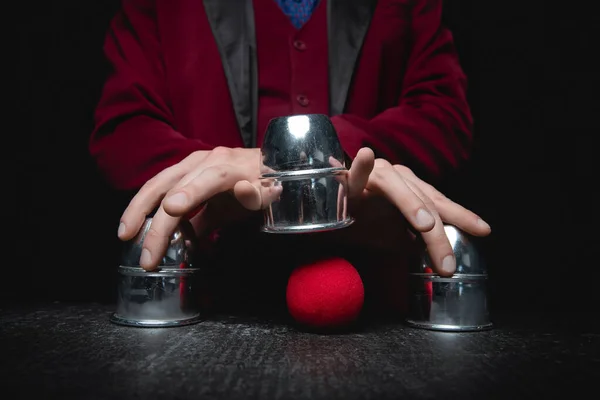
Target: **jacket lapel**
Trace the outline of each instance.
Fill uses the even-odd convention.
[[[256,147],[256,141],[258,94],[258,79],[254,14],[252,0],[203,0],[205,8],[220,54],[242,138],[246,147]],[[353,75],[366,33],[367,33],[377,0],[327,0],[329,59],[330,112],[333,117],[344,112]]]
[[[344,112],[353,75],[366,33],[367,33],[377,0],[328,0],[328,11],[329,75],[330,105],[330,112],[332,116],[340,114]]]
[[[243,141],[246,147],[256,147],[256,118],[258,99],[256,45],[254,17],[252,0],[203,0],[212,31],[219,50],[234,108]]]

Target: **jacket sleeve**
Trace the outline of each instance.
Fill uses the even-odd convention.
[[[352,159],[361,147],[371,147],[377,155],[395,164],[404,164],[425,179],[436,181],[455,169],[469,157],[472,141],[472,119],[466,96],[466,80],[455,51],[452,35],[441,23],[442,0],[418,0],[413,8],[411,32],[413,45],[406,69],[398,105],[385,110],[371,119],[366,119],[346,114],[333,117],[333,122],[338,132],[342,146]]]
[[[121,190],[134,191],[140,188],[145,182],[164,169],[177,163],[193,152],[199,150],[208,150],[212,148],[201,141],[185,137],[174,128],[173,116],[168,97],[153,0],[128,0],[122,2],[122,8],[111,22],[104,42],[104,51],[111,67],[111,72],[105,83],[94,117],[95,125],[89,143],[89,150],[100,170],[114,188]]]

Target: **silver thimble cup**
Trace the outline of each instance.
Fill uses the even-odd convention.
[[[118,268],[118,292],[116,312],[110,318],[111,322],[121,325],[137,327],[170,327],[187,325],[199,322],[202,318],[199,296],[199,275],[200,269],[195,263],[194,257],[196,250],[193,230],[187,221],[182,223],[179,228],[170,238],[169,247],[158,268],[152,271],[145,271],[139,264],[144,239],[152,222],[152,218],[147,218],[138,235],[133,239],[125,244],[121,263]]]
[[[490,329],[493,325],[490,319],[488,296],[488,275],[486,265],[476,247],[465,233],[450,225],[445,225],[444,229],[453,249],[457,265],[456,272],[450,277],[443,277],[433,273],[430,266],[432,265],[427,252],[423,255],[420,265],[412,266],[409,276],[409,294],[407,324],[417,328],[442,331],[480,331]]]
[[[330,231],[346,227],[353,223],[354,219],[349,215],[347,197],[348,172],[345,161],[345,156],[333,125],[326,115],[310,114],[282,117],[273,119],[269,122],[261,150],[261,180],[263,187],[276,186],[280,193],[279,199],[270,204],[264,212],[263,231],[273,233],[304,233]]]

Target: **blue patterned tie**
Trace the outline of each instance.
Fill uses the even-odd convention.
[[[314,10],[318,4],[318,0],[275,0],[285,15],[289,17],[293,26],[299,29],[309,20]]]

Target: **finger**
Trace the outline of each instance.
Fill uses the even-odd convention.
[[[278,200],[282,191],[282,186],[278,184],[272,183],[264,184],[257,180],[254,184],[246,180],[244,180],[236,183],[234,187],[234,194],[236,198],[244,208],[255,211],[266,208],[273,202]]]
[[[348,195],[349,199],[357,198],[362,194],[367,184],[370,175],[373,170],[375,162],[375,156],[373,151],[369,148],[361,148],[358,152],[349,171],[348,178]]]
[[[246,178],[246,171],[236,166],[222,164],[207,168],[203,171],[186,185],[176,189],[171,193],[167,194],[163,202],[163,207],[168,214],[175,217],[180,217],[194,210],[200,206],[206,201],[212,197],[224,191],[232,189],[237,182]]]
[[[122,240],[130,240],[138,233],[147,216],[158,206],[165,195],[184,175],[183,170],[178,164],[164,170],[148,181],[138,192],[130,202],[121,217],[118,232],[118,237]]]
[[[456,262],[454,253],[444,229],[444,224],[432,200],[426,196],[422,190],[416,185],[410,181],[406,181],[407,185],[424,203],[433,214],[435,221],[434,227],[429,232],[421,232],[422,238],[425,244],[430,258],[433,264],[432,266],[435,272],[442,276],[450,276],[456,271]]]
[[[491,227],[481,218],[476,214],[462,206],[446,198],[444,201],[436,201],[436,207],[443,221],[475,236],[488,236],[491,232]]]
[[[166,213],[161,205],[155,214],[144,239],[143,247],[140,259],[140,266],[148,271],[156,269],[165,254],[168,247],[170,238],[177,228],[181,219],[180,217],[173,217]]]
[[[134,237],[139,231],[145,219],[160,203],[166,194],[171,188],[183,186],[196,177],[202,170],[202,168],[194,168],[200,164],[204,163],[212,151],[196,151],[177,164],[165,169],[147,182],[134,197],[123,214],[119,225],[118,236],[123,240],[128,240]]]
[[[344,164],[335,158],[336,157],[330,156],[329,158],[329,162],[331,166],[335,168],[339,168],[344,167]]]
[[[409,169],[403,166],[395,165],[394,167],[406,180],[411,182],[418,186],[427,197],[432,200],[438,213],[443,221],[456,227],[466,232],[475,236],[488,236],[491,232],[491,228],[481,217],[457,203],[448,198],[431,185],[423,181],[419,178]]]
[[[248,181],[244,180],[236,183],[234,187],[234,195],[243,207],[250,210],[259,210],[261,207],[262,199],[260,189],[256,187]]]
[[[424,232],[431,230],[435,224],[435,220],[433,215],[423,201],[409,188],[404,180],[389,163],[378,160],[381,166],[374,168],[366,188],[370,191],[374,191],[384,196],[393,204],[397,207],[407,220],[417,231]]]

